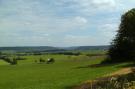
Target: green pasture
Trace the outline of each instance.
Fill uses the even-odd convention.
[[[10,64],[2,60],[0,60],[0,66],[3,65],[8,65]]]
[[[72,86],[79,84],[82,82],[99,77],[117,70],[120,69],[119,65],[113,65],[98,67],[90,67],[90,65],[98,64],[106,57],[102,56],[98,56],[90,57],[83,55],[78,56],[52,55],[44,55],[36,56],[32,55],[30,56],[22,56],[27,59],[25,60],[18,61],[18,64],[16,65],[9,65],[2,61],[0,61],[0,89],[71,89]],[[41,63],[36,63],[35,60],[39,61],[39,58],[46,60],[49,58],[53,58],[55,59],[55,63],[51,64]]]

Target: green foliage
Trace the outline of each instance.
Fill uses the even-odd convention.
[[[18,56],[14,59],[19,60],[25,60],[27,59],[19,56]]]
[[[54,58],[51,58],[47,60],[47,64],[52,63],[56,62],[55,61]]]
[[[2,52],[0,52],[0,57],[2,54]]]
[[[0,56],[0,60],[1,59],[8,63],[11,63],[11,59],[7,56]]]
[[[17,60],[18,58],[13,57],[15,58],[11,58],[7,56],[1,56],[0,59],[1,59],[8,63],[12,65],[16,65],[17,64]]]
[[[40,57],[39,60],[40,63],[44,63],[46,61]]]
[[[12,62],[11,60],[11,65],[16,65],[17,63],[17,58],[13,58]]]
[[[117,34],[115,39],[113,40],[112,45],[109,50],[109,53],[108,54],[111,60],[111,61],[116,62],[130,61],[134,61],[135,57],[135,9],[133,9],[129,11],[123,15],[122,14],[121,22],[118,32],[118,34]]]

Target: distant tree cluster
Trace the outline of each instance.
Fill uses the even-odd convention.
[[[46,60],[44,60],[44,59],[40,57],[39,60],[35,60],[35,63],[48,63],[46,64],[54,63],[55,62],[54,58],[50,58]]]
[[[7,56],[0,56],[0,60],[1,59],[11,64],[12,65],[16,65],[17,63],[17,58],[13,57],[15,58],[11,58]]]
[[[82,54],[79,52],[57,52],[55,53],[51,53],[53,54],[66,55],[73,55],[78,56]]]
[[[55,62],[54,58],[51,58],[47,60],[47,64],[54,63]]]
[[[3,60],[12,65],[16,65],[17,64],[19,60],[25,60],[27,59],[19,56],[13,57],[7,55],[3,55],[1,52],[0,57],[0,59]]]
[[[17,59],[15,58],[13,58],[11,62],[10,63],[10,64],[15,65],[17,64]]]
[[[121,19],[121,23],[117,34],[115,39],[113,41],[110,48],[108,53],[110,61],[115,62],[133,61],[135,61],[135,9],[131,9],[131,10],[127,12],[123,15],[122,15]]]

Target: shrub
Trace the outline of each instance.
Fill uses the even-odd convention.
[[[14,57],[11,63],[11,65],[16,65],[17,63],[17,59],[15,58]]]
[[[40,64],[41,63],[45,62],[45,60],[41,58],[39,60]]]

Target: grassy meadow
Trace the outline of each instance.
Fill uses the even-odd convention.
[[[46,54],[47,55],[32,55],[22,56],[22,57],[27,59],[25,60],[20,60],[17,65],[11,65],[1,60],[0,61],[0,89],[71,89],[72,86],[77,85],[81,83],[90,79],[91,80],[96,78],[101,77],[112,72],[117,70],[120,69],[122,64],[116,65],[112,65],[100,67],[90,67],[90,65],[99,64],[105,57],[105,55],[95,56],[89,56],[85,55],[89,52],[85,52],[78,56],[70,55]],[[50,64],[35,62],[35,60],[37,61],[41,58],[45,60],[46,60],[51,57],[55,59],[55,62],[51,64]],[[94,50],[94,55],[96,53]],[[93,52],[91,52],[92,53],[93,55]]]

